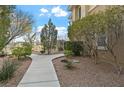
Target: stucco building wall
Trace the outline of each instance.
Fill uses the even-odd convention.
[[[113,5],[108,5],[110,6],[106,5],[81,5],[80,8],[81,6],[81,18],[86,17],[84,16],[90,15],[96,13],[98,13],[100,11],[104,11],[109,8],[116,7]],[[122,31],[123,29],[123,34],[121,35],[123,35],[119,41],[116,45],[114,49],[114,52],[117,57],[117,60],[122,63],[124,63],[124,28],[123,26]],[[100,56],[99,56],[101,60],[105,58],[107,58],[105,59],[109,61],[113,60],[113,59],[110,53],[103,50],[99,50],[99,52]],[[71,7],[72,15],[72,20],[73,22],[79,19],[78,14],[77,16],[78,10],[79,9],[75,7],[79,7],[79,6],[75,6],[73,7]],[[124,23],[123,25],[124,26]]]

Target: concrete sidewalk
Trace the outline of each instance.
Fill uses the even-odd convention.
[[[56,58],[57,57],[64,56],[64,54],[48,55],[40,55],[33,54],[31,55],[32,61],[32,63],[22,79],[18,86],[19,87],[60,87],[60,85],[55,71],[54,67],[52,63],[52,59]]]

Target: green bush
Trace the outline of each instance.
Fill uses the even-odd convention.
[[[0,51],[0,57],[3,57],[7,55],[4,51]]]
[[[64,52],[65,56],[72,56],[73,54],[73,52],[69,50],[65,50]]]
[[[24,43],[23,46],[24,55],[23,53],[24,56],[31,55],[32,51],[32,45],[28,43]]]
[[[17,58],[18,56],[18,59],[25,54],[24,53],[23,47],[17,47],[12,50],[12,55],[16,56]]]
[[[66,63],[65,61],[65,67],[68,69],[72,69],[73,67],[73,62],[72,61],[68,61],[68,59]]]
[[[81,45],[82,42],[73,42],[72,45],[72,50],[75,56],[80,56],[81,54],[82,51],[83,53],[83,47]]]
[[[72,50],[72,42],[70,41],[68,41],[64,43],[64,49],[67,50]]]
[[[26,43],[24,43],[22,47],[17,47],[13,49],[12,54],[16,56],[17,58],[18,56],[18,59],[23,56],[26,57],[28,54],[28,56],[31,55],[32,51],[32,46],[30,44]]]
[[[83,45],[82,47],[83,43],[84,42],[80,42],[76,41],[75,42],[67,41],[66,43],[65,41],[64,48],[65,50],[72,51],[72,52],[74,56],[78,56],[83,55],[84,49]]]
[[[9,79],[13,76],[14,72],[16,69],[16,65],[14,63],[7,61],[5,62],[4,63],[2,69],[0,71],[0,81],[3,81]]]

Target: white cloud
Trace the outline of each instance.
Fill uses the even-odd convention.
[[[43,13],[47,13],[49,11],[45,8],[41,8],[40,11]]]
[[[42,13],[38,16],[43,16],[46,15]]]
[[[40,41],[40,33],[42,29],[44,26],[45,25],[39,25],[41,26],[37,26],[36,29],[35,27],[33,31],[36,32],[36,37],[35,41],[41,42]]]
[[[41,31],[43,27],[44,26],[39,26],[36,28],[36,32],[41,32]]]
[[[51,14],[49,12],[48,17],[51,17]]]
[[[43,8],[40,9],[41,13],[41,14],[38,15],[41,16],[45,16],[45,13],[46,15],[49,11],[47,10],[49,9]]]
[[[58,31],[58,39],[62,39],[66,40],[67,38],[67,28],[65,27],[56,27],[56,28]]]
[[[68,13],[61,8],[59,7],[61,6],[56,6],[58,7],[53,7],[51,11],[52,14],[53,12],[54,16],[59,17],[64,17],[68,15]]]
[[[64,17],[68,15],[68,12],[64,10],[59,6],[55,6],[57,7],[53,7],[49,12],[48,9],[44,8],[42,8],[40,9],[41,13],[40,12],[39,16],[46,16],[50,17],[52,15],[56,17]]]
[[[57,27],[55,28],[59,31],[66,31],[68,29],[65,27]]]

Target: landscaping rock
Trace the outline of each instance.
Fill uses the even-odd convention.
[[[73,59],[72,62],[75,63],[80,63],[79,60],[77,60]]]

